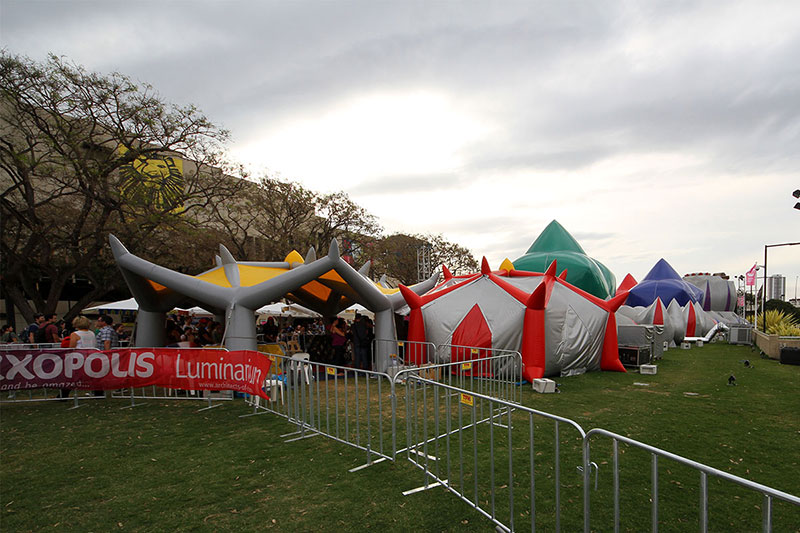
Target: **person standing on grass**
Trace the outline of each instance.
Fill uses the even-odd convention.
[[[36,338],[36,333],[40,327],[43,327],[45,319],[43,314],[39,313],[34,315],[34,321],[27,327],[23,333],[23,342],[32,344],[36,343],[35,336]]]
[[[61,340],[57,324],[58,319],[56,314],[45,314],[44,336],[43,343],[60,344]]]
[[[96,337],[95,333],[89,330],[90,323],[89,319],[83,316],[78,316],[73,320],[72,324],[75,329],[76,330],[69,335],[69,348],[96,348]]]
[[[337,318],[331,327],[331,342],[334,352],[334,365],[344,366],[346,362],[346,358],[345,358],[347,338],[346,339],[347,331],[346,322],[341,318]]]
[[[72,320],[72,325],[75,330],[68,336],[69,348],[85,349],[96,348],[96,337],[95,333],[89,330],[90,323],[89,319],[83,316],[79,316]],[[61,398],[69,397],[70,389],[62,389]],[[94,390],[94,396],[103,396],[105,391],[99,390]]]
[[[0,343],[5,344],[18,343],[19,339],[14,331],[14,327],[9,324],[5,324],[3,328],[3,333],[1,338],[0,336]]]
[[[101,315],[97,320],[98,331],[96,337],[97,347],[102,350],[109,350],[119,346],[119,339],[117,334],[113,327],[113,319],[107,315]]]
[[[353,349],[354,355],[354,368],[368,370],[370,366],[370,346],[371,342],[368,337],[367,318],[361,315],[356,314],[351,330],[352,334]]]

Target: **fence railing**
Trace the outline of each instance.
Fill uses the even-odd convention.
[[[659,525],[659,459],[665,459],[692,469],[698,474],[699,495],[698,510],[699,530],[706,533],[709,529],[709,510],[708,477],[712,476],[740,486],[751,491],[761,494],[763,500],[761,508],[762,514],[762,531],[767,532],[772,531],[772,518],[773,500],[779,500],[800,506],[800,498],[795,496],[683,457],[603,429],[591,429],[584,437],[584,452],[587,462],[591,460],[590,440],[594,437],[607,437],[612,439],[612,448],[614,531],[619,532],[621,525],[620,500],[620,483],[619,442],[643,450],[651,455],[650,475],[651,479],[651,530],[657,533]],[[584,471],[584,531],[590,531],[591,506],[588,479],[589,471]]]
[[[56,401],[65,402],[72,401],[72,406],[68,409],[74,409],[79,407],[82,401],[101,399],[105,398],[105,394],[101,395],[96,395],[91,391],[67,388],[62,389],[51,387],[44,387],[40,388],[20,389],[0,389],[0,404]],[[60,352],[65,352],[58,343],[16,343],[14,344],[0,344],[0,352],[15,354],[19,352],[24,353],[31,350],[56,350]],[[24,355],[19,355],[19,360],[23,359]]]
[[[169,400],[196,401],[207,402],[207,406],[197,411],[202,411],[223,405],[217,402],[231,401],[235,398],[232,391],[187,390],[181,389],[175,389],[153,386],[147,387],[127,388],[116,390],[111,392],[112,399],[126,399],[130,400],[130,404],[121,408],[123,409],[132,408],[141,405],[137,400]]]
[[[403,456],[423,472],[424,484],[410,493],[440,485],[489,519],[500,530],[590,530],[590,489],[598,486],[598,466],[591,456],[589,439],[593,435],[613,436],[615,449],[618,441],[637,442],[599,429],[587,432],[575,421],[522,406],[521,354],[463,346],[387,341],[396,344],[396,361],[385,374],[312,362],[302,358],[272,355],[277,373],[265,380],[265,389],[271,394],[268,402],[250,398],[255,413],[270,411],[285,417],[297,427],[290,440],[322,435],[366,451],[366,465]],[[683,464],[700,466],[705,487],[705,477],[713,473],[764,494],[764,531],[771,531],[771,501],[776,498],[798,505],[800,501],[795,497],[679,457]],[[619,494],[617,456],[615,460],[615,528],[619,529]],[[673,453],[636,443],[657,456],[677,459]],[[701,502],[701,530],[707,530],[707,498]],[[654,482],[654,524],[657,531],[658,493]],[[399,365],[415,360],[418,365]],[[437,364],[428,362],[448,360]]]
[[[436,346],[432,343],[428,342],[408,341],[403,341],[380,339],[374,339],[372,345],[372,368],[376,368],[375,363],[375,354],[380,353],[389,353],[389,364],[390,372],[396,371],[398,367],[407,365],[412,366],[420,366],[432,362],[435,356]]]
[[[207,406],[197,410],[203,411],[217,407],[223,404],[217,402],[230,401],[234,399],[233,391],[225,390],[215,391],[201,390],[175,389],[155,386],[125,388],[111,391],[111,397],[115,399],[130,399],[129,405],[122,407],[123,410],[141,405],[137,400],[170,400],[207,402]],[[193,347],[192,350],[203,350],[228,351],[224,348],[213,346]],[[172,351],[179,352],[181,348],[162,347],[158,349],[162,352]]]
[[[659,459],[666,459],[699,472],[699,530],[708,531],[708,476],[716,477],[762,495],[762,531],[771,531],[773,502],[779,500],[800,507],[800,498],[602,429],[584,430],[577,422],[522,405],[522,361],[519,352],[462,346],[378,340],[394,344],[387,353],[396,354],[386,373],[309,361],[308,354],[285,355],[279,345],[259,347],[274,362],[262,385],[270,399],[244,396],[252,411],[248,416],[270,413],[282,416],[295,426],[295,431],[284,435],[289,441],[321,435],[364,451],[367,462],[355,470],[402,455],[423,473],[424,485],[407,493],[441,485],[504,531],[547,529],[591,531],[591,486],[598,487],[597,461],[591,446],[592,437],[609,437],[612,442],[614,531],[621,530],[619,442],[651,453],[651,528],[657,532],[659,519]],[[113,398],[130,398],[132,407],[137,399],[193,399],[207,401],[232,399],[232,394],[173,390],[154,387],[113,392]],[[45,389],[15,392],[13,399],[0,398],[0,402],[66,400]],[[80,400],[99,398],[76,390],[72,397],[75,408]]]
[[[412,434],[414,414],[413,406],[418,403],[417,390],[417,382],[408,380],[413,377],[420,377],[447,384],[466,392],[472,392],[506,400],[519,405],[522,399],[521,355],[517,352],[509,352],[498,355],[490,356],[483,359],[455,361],[436,364],[428,363],[418,367],[409,366],[399,369],[391,376],[392,384],[392,404],[394,409],[392,423],[392,436],[395,453],[410,453],[411,445],[415,443]],[[479,367],[497,370],[496,372],[476,372]],[[397,449],[397,445],[406,443],[406,448]],[[480,412],[481,419],[485,418],[485,413]],[[404,425],[399,419],[404,415]]]
[[[339,366],[310,361],[306,353],[293,356],[269,354],[275,371],[265,378],[264,388],[271,399],[267,400],[251,396],[246,400],[253,408],[253,412],[246,416],[269,412],[282,416],[296,426],[296,431],[285,436],[293,440],[322,435],[362,450],[366,453],[367,465],[378,458],[392,459],[391,422],[392,417],[391,386],[388,375],[367,370]]]
[[[0,351],[9,350],[13,351],[16,350],[48,350],[62,347],[61,346],[60,343],[16,343],[12,344],[0,344]]]
[[[493,522],[500,531],[543,528],[561,531],[566,487],[571,505],[577,508],[582,478],[573,467],[563,474],[561,466],[564,461],[576,468],[585,465],[579,445],[586,432],[572,420],[522,406],[509,400],[463,389],[412,374],[407,381],[413,387],[415,400],[413,412],[408,459],[424,473],[425,485],[418,490],[434,485],[441,485]],[[555,510],[542,519],[537,516],[537,507]],[[573,430],[574,435],[564,440],[563,425]],[[570,483],[564,484],[564,475],[571,476]],[[570,530],[581,524],[577,522],[568,525]]]
[[[55,401],[67,402],[72,401],[72,406],[68,409],[74,409],[80,407],[80,402],[100,399],[104,399],[106,395],[95,395],[90,391],[74,389],[69,390],[69,391],[51,388],[34,388],[36,389],[14,390],[8,390],[0,392],[0,404]]]

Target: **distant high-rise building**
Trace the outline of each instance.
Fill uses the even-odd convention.
[[[785,287],[786,277],[780,274],[775,274],[767,277],[767,300],[775,299],[785,301]]]

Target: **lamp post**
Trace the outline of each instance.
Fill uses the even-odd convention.
[[[756,272],[755,282],[753,291],[754,299],[754,328],[757,332],[758,328],[757,318],[758,304],[758,296],[757,292],[758,284],[758,272],[763,266],[756,264],[755,268]],[[766,280],[762,286],[762,293],[766,293]]]
[[[745,297],[746,290],[746,286],[744,285],[745,275],[739,275],[735,278],[737,281],[737,307],[738,305],[738,298],[741,292],[742,303],[741,310],[741,316],[746,319],[746,295]]]
[[[762,309],[765,310],[767,286],[767,259],[768,249],[770,248],[788,246],[800,245],[800,242],[791,242],[789,243],[784,243],[769,245],[765,245],[764,250],[764,284],[762,294]],[[794,192],[800,197],[800,189]],[[756,330],[757,328],[757,314],[756,316]],[[765,324],[765,334],[766,332],[766,322]]]

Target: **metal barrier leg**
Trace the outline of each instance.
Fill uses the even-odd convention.
[[[131,408],[133,408],[139,405],[144,405],[142,404],[136,404],[135,401],[135,395],[134,388],[130,388],[131,395],[130,397],[131,401],[130,405],[121,407],[120,410]]]
[[[80,407],[78,399],[78,391],[79,390],[75,389],[73,397],[73,406],[69,408],[68,409],[68,410],[72,410],[76,409]]]
[[[214,404],[212,404],[212,399],[210,396],[208,399],[208,406],[197,410],[196,412],[200,412],[212,409],[218,407],[222,405],[222,403]]]

